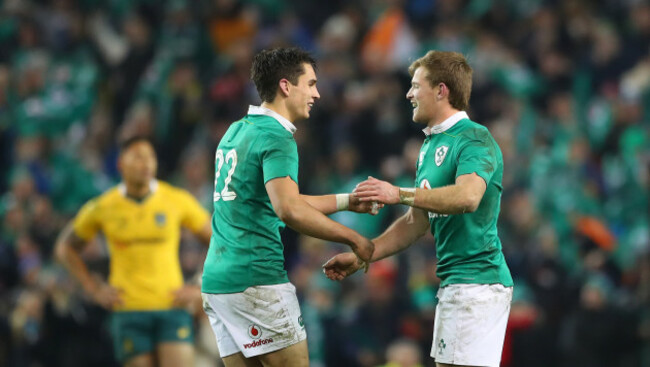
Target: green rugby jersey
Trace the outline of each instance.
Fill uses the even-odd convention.
[[[231,125],[219,143],[215,157],[215,185],[211,243],[205,261],[202,279],[202,293],[234,293],[243,291],[250,286],[287,283],[288,279],[284,266],[283,246],[279,233],[286,226],[275,214],[265,187],[266,182],[272,179],[288,176],[298,183],[298,159],[297,146],[293,136],[294,126],[280,115],[263,107],[251,106],[246,116]]]
[[[497,233],[497,221],[499,213],[502,190],[503,163],[502,154],[496,142],[486,128],[470,120],[465,112],[458,112],[440,124],[423,130],[427,136],[421,148],[417,164],[416,187],[423,188],[435,188],[454,184],[457,177],[461,175],[475,173],[486,181],[487,188],[477,210],[472,213],[449,215],[429,212],[430,230],[435,237],[438,261],[437,274],[441,281],[441,286],[460,283],[489,284],[499,283],[509,287],[513,285],[512,277],[505,261],[500,240]]]

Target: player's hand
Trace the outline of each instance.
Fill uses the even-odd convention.
[[[173,292],[173,301],[172,306],[180,308],[188,308],[194,310],[202,304],[201,290],[199,286],[187,284],[179,289]]]
[[[108,310],[111,310],[118,306],[123,304],[123,300],[121,295],[122,291],[107,284],[102,282],[97,285],[94,290],[89,293],[93,301],[98,304],[102,307]]]
[[[351,245],[352,250],[361,261],[365,263],[365,268],[367,272],[368,264],[374,251],[374,243],[368,239],[362,236],[359,236],[359,240]]]
[[[377,215],[384,206],[385,205],[375,202],[362,201],[358,198],[353,195],[350,195],[349,200],[349,208],[348,210],[359,213],[367,213],[373,215]]]
[[[342,253],[335,256],[326,262],[323,266],[323,271],[329,279],[339,281],[357,272],[365,263],[363,262],[353,253]]]
[[[398,204],[400,200],[399,197],[399,188],[385,181],[380,180],[370,177],[368,179],[358,184],[354,190],[351,196],[358,198],[362,202],[376,202],[380,204]]]

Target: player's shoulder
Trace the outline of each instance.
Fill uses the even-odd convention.
[[[242,118],[232,123],[222,140],[229,140],[236,136],[241,140],[248,141],[256,147],[261,148],[265,147],[270,142],[287,142],[293,139],[293,135],[282,126],[277,120],[270,116],[262,115],[247,115]]]
[[[165,181],[157,180],[156,182],[158,186],[157,189],[159,193],[165,200],[176,201],[183,201],[191,199],[192,195],[185,189],[180,187],[175,186]]]
[[[462,128],[458,135],[463,139],[471,140],[475,140],[479,141],[488,142],[493,140],[491,135],[487,127],[469,119],[465,119],[462,124]]]
[[[186,190],[180,187],[175,186],[165,181],[160,180],[156,180],[157,189],[159,193],[167,196],[172,195],[170,196],[183,195],[187,193],[187,191]]]
[[[90,210],[95,210],[111,206],[114,203],[121,197],[118,186],[117,185],[110,188],[101,194],[88,200],[83,206],[83,209],[87,211]]]
[[[255,130],[261,133],[261,136],[264,137],[272,136],[278,138],[292,139],[293,137],[292,133],[287,130],[277,119],[271,116],[265,115],[248,115],[244,118],[245,122],[255,125]]]
[[[108,205],[114,202],[119,199],[123,196],[120,191],[119,185],[115,185],[104,192],[98,196],[88,201],[90,202],[94,202],[100,205]]]

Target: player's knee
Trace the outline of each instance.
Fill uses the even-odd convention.
[[[194,365],[194,348],[192,344],[188,343],[163,343],[158,346],[158,359],[160,367],[190,366]]]

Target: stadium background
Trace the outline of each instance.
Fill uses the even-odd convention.
[[[298,123],[301,191],[312,194],[349,191],[368,174],[412,187],[414,164],[422,137],[404,97],[410,80],[405,67],[429,48],[464,52],[475,71],[470,117],[488,127],[502,148],[505,164],[504,191],[499,230],[516,287],[502,366],[580,366],[637,367],[650,365],[650,247],[649,212],[650,160],[650,6],[647,1],[439,0],[354,0],[305,1],[293,0],[3,0],[0,17],[0,366],[115,366],[105,324],[106,312],[89,302],[52,257],[53,241],[65,222],[89,199],[117,182],[116,140],[135,134],[150,135],[155,142],[160,162],[159,178],[188,189],[211,211],[214,148],[230,123],[259,101],[248,78],[251,56],[261,48],[295,45],[311,50],[319,62],[319,89],[322,97],[308,122]],[[414,357],[428,366],[436,288],[434,243],[430,235],[396,258],[373,265],[368,275],[358,275],[340,284],[327,281],[319,266],[342,247],[285,231],[288,270],[301,298],[313,366],[376,366],[386,363],[387,353]],[[385,210],[376,218],[340,212],[333,217],[370,237],[379,233],[402,210],[398,207]],[[214,343],[201,312],[197,311],[199,366],[219,366]],[[189,236],[184,236],[181,252],[183,271],[190,277],[201,265],[205,250]],[[107,273],[107,256],[100,238],[83,255],[97,273]]]

